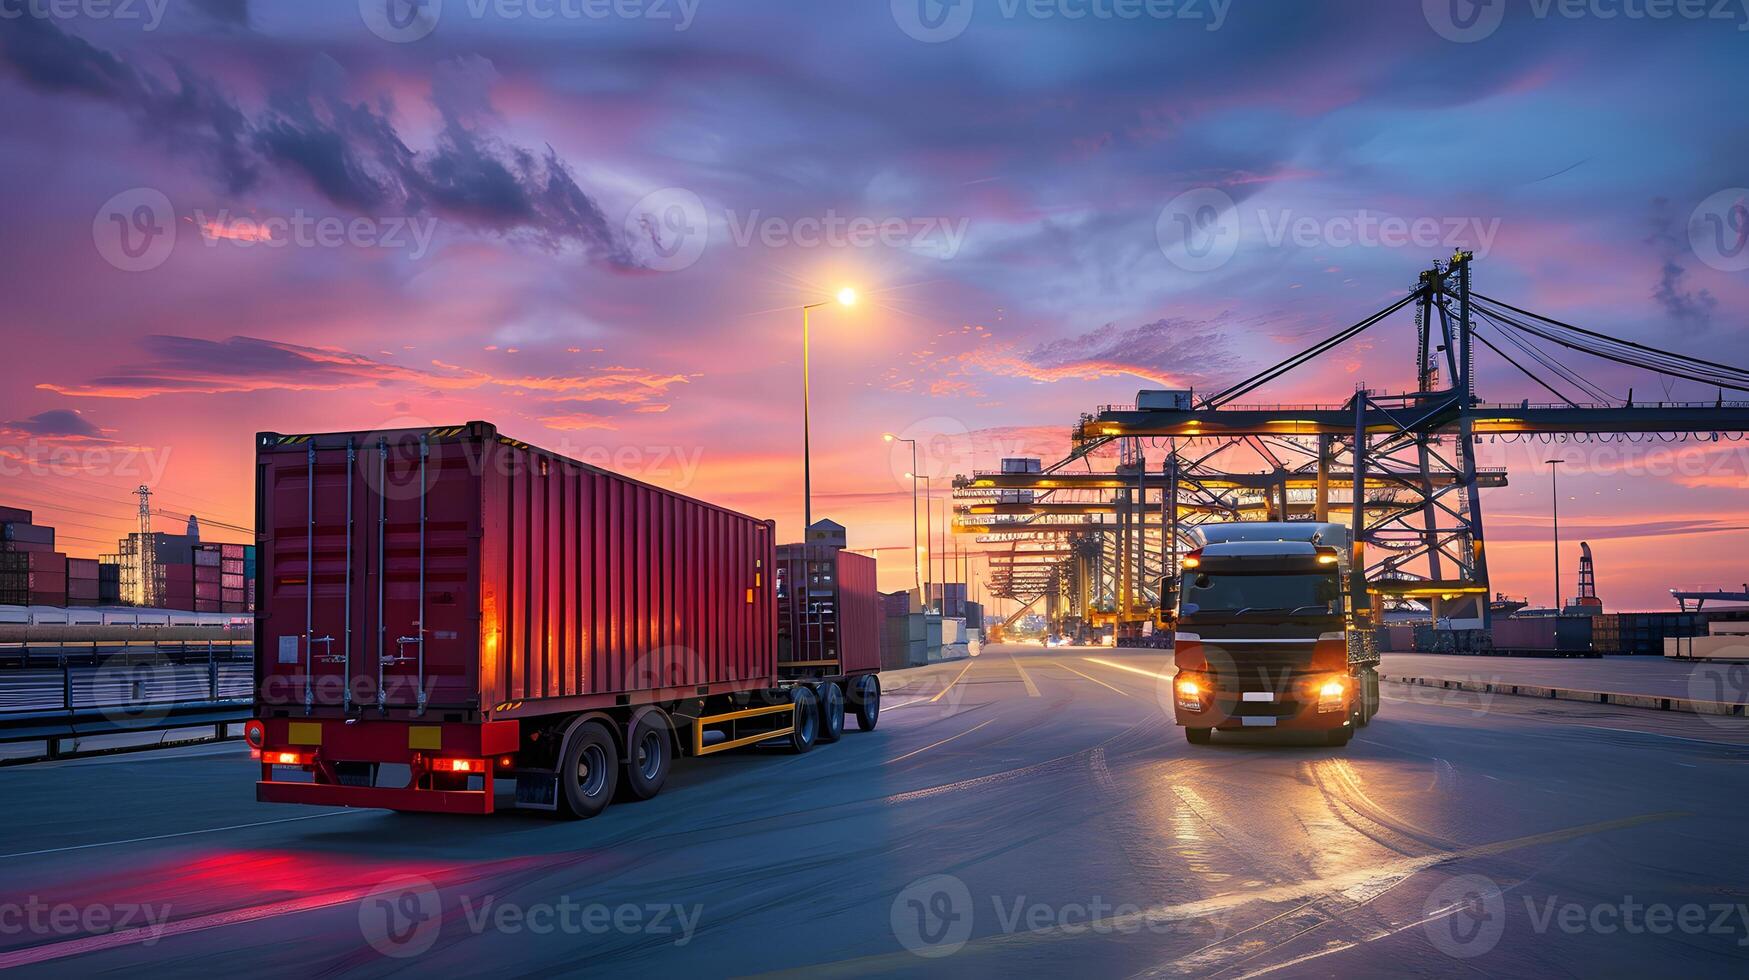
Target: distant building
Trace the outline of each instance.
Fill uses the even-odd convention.
[[[839,548],[847,548],[847,529],[842,525],[829,519],[820,519],[809,526],[806,537],[807,544],[819,544]]]

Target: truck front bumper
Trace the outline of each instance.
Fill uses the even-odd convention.
[[[1193,671],[1180,671],[1173,682],[1174,722],[1181,727],[1232,730],[1325,732],[1350,724],[1350,704],[1355,692],[1355,679],[1345,674],[1320,673],[1288,675],[1275,684],[1241,683],[1235,678]],[[1332,695],[1330,689],[1339,685],[1340,692]]]

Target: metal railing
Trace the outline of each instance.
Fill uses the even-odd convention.
[[[49,759],[65,754],[65,743],[88,737],[213,726],[215,737],[226,737],[228,726],[251,717],[254,692],[253,645],[216,641],[167,644],[147,650],[134,647],[104,649],[102,644],[24,644],[0,661],[0,743],[44,742]]]

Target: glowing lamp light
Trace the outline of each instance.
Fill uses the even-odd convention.
[[[845,307],[854,306],[858,298],[855,290],[850,287],[843,287],[838,292],[836,297],[838,302]]]

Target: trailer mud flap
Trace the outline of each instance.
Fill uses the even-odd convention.
[[[515,804],[517,808],[546,811],[556,811],[558,791],[556,774],[548,772],[517,771],[515,775]]]

